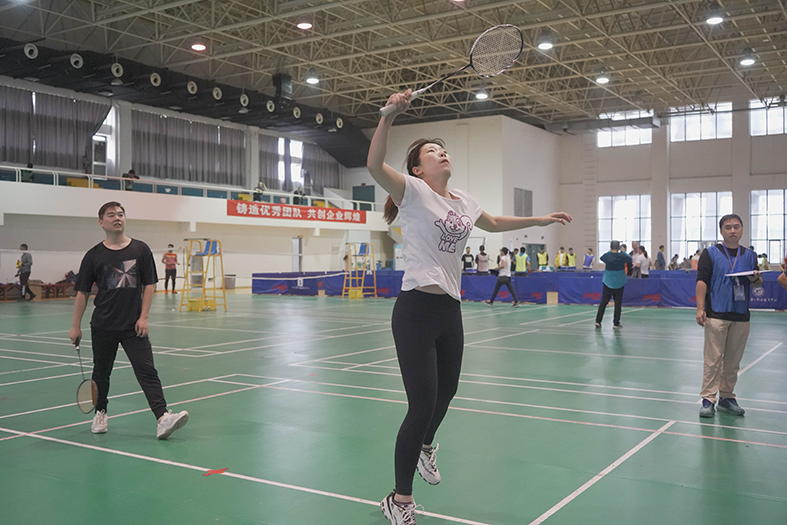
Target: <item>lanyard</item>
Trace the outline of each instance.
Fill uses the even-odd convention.
[[[737,265],[738,260],[741,250],[741,249],[740,245],[737,249],[735,262],[733,263],[725,243],[722,243],[725,249],[724,252],[728,259],[731,265],[731,273],[735,273],[735,269]]]

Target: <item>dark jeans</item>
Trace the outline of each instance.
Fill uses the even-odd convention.
[[[152,349],[149,337],[138,337],[134,329],[124,330],[111,330],[91,329],[94,360],[94,367],[92,378],[96,383],[98,389],[95,411],[107,410],[110,378],[117,352],[118,344],[122,345],[131,363],[138,382],[141,387],[156,418],[160,418],[167,410],[167,407],[162,388],[157,372],[154,366]]]
[[[408,400],[408,411],[398,433],[395,450],[395,460],[396,494],[411,495],[413,480],[422,444],[431,444],[437,430],[445,415],[458,387],[463,351],[464,338],[460,303],[448,295],[436,295],[414,290],[399,293],[392,315],[392,329],[401,373]]]
[[[175,291],[176,289],[176,279],[177,269],[165,269],[165,292],[168,288],[168,284],[171,278],[172,284],[172,290]]]
[[[608,287],[604,284],[601,302],[599,306],[596,318],[596,323],[601,323],[603,318],[606,307],[612,297],[615,302],[614,307],[613,324],[616,326],[620,324],[623,294],[625,286],[620,288],[614,289]]]
[[[501,287],[505,285],[511,294],[515,303],[517,303],[518,299],[510,277],[506,276],[498,276],[497,279],[494,291],[490,300],[490,303],[493,303]]]

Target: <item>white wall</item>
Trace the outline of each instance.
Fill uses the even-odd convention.
[[[251,273],[291,271],[291,238],[303,236],[303,270],[308,271],[330,271],[342,268],[340,253],[348,230],[369,231],[378,261],[393,258],[391,243],[386,235],[388,229],[379,212],[367,212],[367,224],[357,224],[293,221],[283,226],[275,220],[228,216],[226,200],[81,188],[0,182],[0,282],[13,282],[19,244],[27,243],[35,261],[31,278],[56,283],[70,270],[77,272],[82,255],[105,237],[97,222],[96,212],[105,201],[118,200],[125,206],[129,220],[127,234],[148,243],[159,261],[169,242],[178,247],[187,247],[186,238],[215,238],[223,242],[225,273],[238,274],[238,286],[249,286]]]

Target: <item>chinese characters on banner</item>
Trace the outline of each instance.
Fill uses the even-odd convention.
[[[303,206],[295,206],[280,204],[257,203],[245,201],[227,200],[227,212],[229,216],[254,217],[274,219],[300,220],[334,222],[366,224],[366,210],[348,210]]]

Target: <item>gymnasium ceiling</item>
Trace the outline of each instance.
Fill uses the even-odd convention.
[[[500,114],[543,127],[551,123],[595,118],[605,112],[641,109],[663,114],[673,107],[703,108],[732,97],[765,98],[787,93],[787,0],[719,0],[724,22],[713,27],[705,22],[711,2],[694,0],[643,1],[639,0],[341,0],[0,0],[0,38],[7,39],[0,63],[10,59],[9,42],[32,42],[62,52],[93,52],[96,57],[115,58],[136,73],[136,80],[125,78],[123,87],[70,86],[79,91],[112,92],[114,96],[152,105],[172,106],[171,92],[186,78],[202,79],[206,87],[225,86],[235,98],[222,103],[230,120],[249,123],[268,117],[263,102],[276,95],[272,77],[279,72],[292,77],[292,104],[326,112],[330,117],[343,116],[358,129],[375,125],[376,111],[392,93],[407,87],[420,87],[465,64],[474,39],[487,28],[504,23],[517,25],[525,34],[525,50],[515,66],[500,76],[485,80],[467,71],[422,98],[400,122],[420,122]],[[157,90],[144,85],[145,67],[171,74]],[[236,99],[242,91],[253,97],[250,114],[237,115]],[[554,48],[545,52],[534,44],[545,29],[554,37]],[[303,82],[308,69],[317,70],[321,82],[315,87]],[[747,68],[738,64],[748,47],[757,61]],[[594,80],[603,68],[612,80],[603,87]],[[484,86],[491,98],[477,102],[474,93]],[[198,39],[208,46],[202,53],[189,48]],[[304,17],[314,26],[306,31],[295,26]],[[87,58],[83,73],[97,70]],[[0,74],[20,77],[7,67]],[[57,78],[40,81],[57,84]]]

